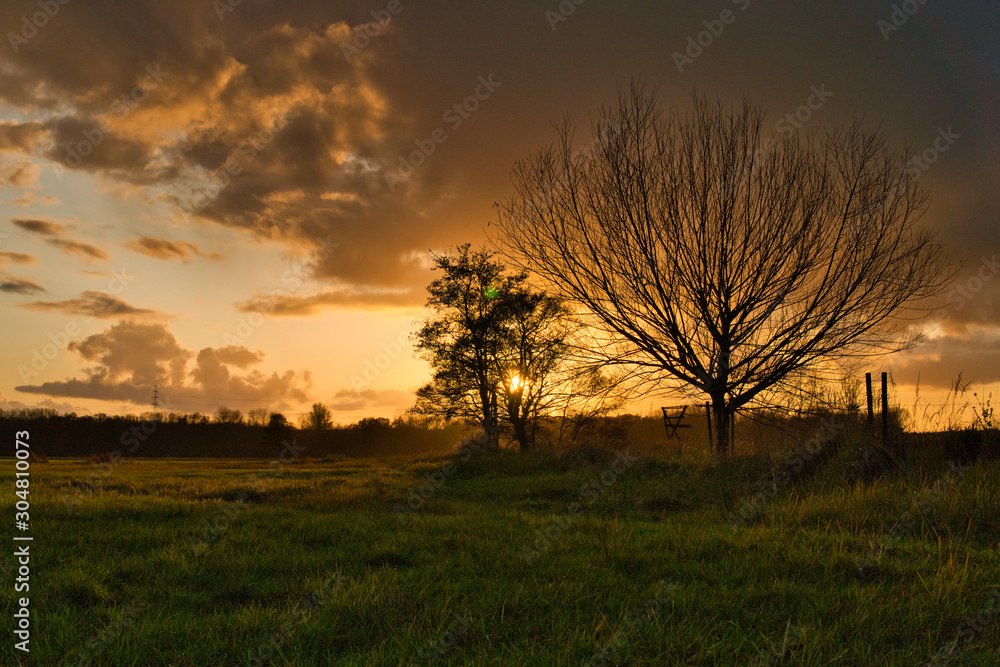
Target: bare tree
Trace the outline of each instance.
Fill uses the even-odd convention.
[[[501,248],[515,264],[536,274],[551,292],[578,306],[604,343],[592,350],[604,363],[624,365],[644,379],[647,392],[667,384],[710,400],[716,426],[715,452],[724,456],[731,450],[730,415],[748,405],[767,405],[779,395],[784,382],[804,374],[821,374],[847,359],[899,350],[913,344],[904,320],[919,313],[921,301],[939,295],[948,283],[941,248],[933,235],[915,225],[926,208],[927,194],[906,176],[905,155],[893,153],[880,133],[864,130],[859,123],[829,133],[763,135],[764,110],[745,100],[742,107],[726,108],[697,95],[689,112],[663,111],[655,93],[636,82],[620,91],[617,107],[603,109],[593,126],[595,149],[583,156],[572,154],[573,131],[568,121],[559,129],[559,142],[514,165],[515,194],[498,205]]]
[[[216,412],[215,421],[218,423],[225,423],[242,424],[244,419],[240,410],[236,409],[232,409],[225,406],[220,406]]]
[[[247,423],[251,426],[255,426],[262,427],[266,426],[268,422],[269,412],[267,408],[254,408],[249,410],[247,416]]]

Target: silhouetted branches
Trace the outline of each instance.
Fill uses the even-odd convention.
[[[718,454],[730,451],[729,416],[745,406],[769,404],[801,375],[821,375],[844,361],[904,349],[916,341],[906,335],[905,319],[918,315],[920,302],[940,294],[947,283],[944,259],[935,236],[916,225],[926,207],[927,194],[906,175],[906,156],[893,153],[880,133],[864,130],[859,123],[832,132],[781,136],[770,149],[762,132],[765,112],[748,101],[731,110],[697,96],[690,111],[664,110],[642,83],[633,83],[593,124],[596,149],[586,155],[573,154],[571,126],[562,126],[558,142],[513,167],[515,194],[499,206],[500,247],[518,267],[534,273],[551,292],[577,307],[600,342],[590,350],[604,364],[628,366],[646,390],[670,381],[692,395],[707,395],[715,414]]]

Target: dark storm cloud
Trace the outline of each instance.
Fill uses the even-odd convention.
[[[922,387],[949,388],[954,386],[956,378],[961,374],[964,380],[988,384],[1000,381],[1000,335],[992,331],[970,331],[961,336],[946,335],[927,340],[913,350],[893,356],[886,366],[893,371],[894,381],[906,385],[916,385],[918,380]]]
[[[149,163],[155,153],[155,148],[145,142],[129,138],[124,138],[103,125],[95,119],[87,116],[58,118],[46,124],[51,133],[52,145],[44,156],[66,167],[91,171],[107,171],[126,181],[141,181],[150,178],[146,173],[152,169]]]
[[[182,346],[164,323],[144,323],[128,320],[114,325],[103,332],[70,343],[68,349],[93,365],[86,370],[87,377],[14,387],[17,391],[54,397],[124,400],[137,404],[147,403],[152,386],[156,385],[164,396],[169,397],[171,408],[184,409],[204,404],[206,395],[221,405],[228,401],[258,401],[263,404],[306,401],[311,383],[310,373],[290,371],[267,374],[249,368],[263,361],[263,353],[240,346],[201,349],[196,355]],[[246,371],[242,373],[233,373],[229,366]],[[195,362],[192,368],[187,367],[193,357]]]
[[[1000,252],[992,252],[968,264],[961,269],[943,299],[943,305],[931,315],[931,321],[936,323],[947,333],[960,335],[970,330],[996,325],[1000,319]]]
[[[423,271],[411,254],[433,243],[434,226],[423,223],[414,207],[434,203],[418,193],[419,175],[390,193],[384,175],[401,154],[412,152],[423,110],[397,107],[400,91],[391,91],[381,75],[392,67],[384,58],[401,41],[402,15],[369,47],[347,59],[342,46],[355,40],[356,27],[371,20],[368,12],[318,3],[244,5],[220,22],[210,3],[190,1],[165,7],[153,2],[66,5],[44,30],[8,58],[10,67],[0,78],[0,100],[45,119],[3,128],[23,151],[46,140],[42,154],[68,168],[98,172],[125,182],[166,185],[174,203],[201,218],[303,249],[332,234],[348,250],[335,260],[328,258],[315,265],[316,276],[350,284],[379,286],[411,284]],[[0,10],[4,24],[18,24],[21,10],[10,7]],[[147,90],[150,66],[162,74],[153,89]]]
[[[195,256],[213,259],[222,259],[218,253],[203,253],[199,247],[194,243],[182,241],[177,242],[148,236],[141,236],[126,243],[126,247],[152,258],[163,260],[180,260],[187,263]]]
[[[0,292],[7,293],[26,295],[47,292],[39,283],[30,279],[10,276],[0,276]]]
[[[39,311],[69,315],[80,315],[106,319],[130,316],[135,317],[164,316],[159,311],[135,307],[112,295],[106,293],[94,291],[84,291],[78,298],[61,301],[38,301],[20,304],[22,308]]]
[[[549,123],[570,112],[586,145],[589,119],[601,103],[612,102],[615,84],[640,74],[661,85],[668,101],[685,105],[694,87],[727,102],[748,95],[771,110],[770,127],[785,117],[809,129],[866,116],[900,146],[908,139],[927,161],[919,176],[936,188],[928,222],[945,232],[958,260],[973,257],[997,218],[996,193],[987,184],[999,175],[997,130],[997,61],[996,22],[991,8],[971,3],[927,4],[887,37],[878,24],[893,12],[889,4],[764,2],[741,0],[711,7],[699,2],[585,3],[566,15],[556,3],[408,3],[386,28],[344,56],[377,6],[319,1],[239,3],[220,18],[213,3],[200,0],[67,3],[30,42],[3,56],[11,67],[0,76],[0,99],[30,120],[0,124],[0,147],[35,154],[116,180],[163,187],[170,202],[203,219],[303,251],[333,237],[339,251],[319,256],[312,264],[315,278],[354,287],[376,307],[386,298],[371,286],[421,289],[431,275],[416,257],[430,249],[478,240],[493,214],[490,204],[508,192],[510,164],[554,137]],[[321,294],[277,305],[306,312],[323,305],[338,306],[337,298]],[[31,3],[6,3],[0,10],[0,25],[17,26]],[[960,136],[945,152],[932,152],[939,130],[950,127]],[[700,36],[725,8],[736,18],[706,40]],[[804,106],[815,86],[834,93],[818,110]],[[89,137],[102,137],[77,164],[70,152]],[[680,71],[674,53],[687,53],[691,39],[707,43],[691,50],[691,62]],[[482,79],[500,82],[486,96]]]

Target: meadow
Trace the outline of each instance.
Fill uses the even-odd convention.
[[[860,447],[854,435],[807,439],[792,453],[743,456],[720,462],[626,444],[521,454],[508,451],[375,459],[208,460],[128,459],[102,464],[68,459],[31,464],[31,653],[14,652],[9,632],[4,663],[27,665],[778,665],[1000,665],[1000,462],[994,457],[948,465],[940,446],[929,440],[907,464],[889,472],[858,468]],[[13,460],[3,461],[0,486],[14,487]],[[4,491],[2,509],[13,519],[13,493]],[[5,617],[11,620],[16,594],[4,595]],[[5,586],[10,587],[16,566],[7,556]]]

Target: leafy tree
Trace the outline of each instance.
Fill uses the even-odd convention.
[[[286,417],[282,413],[272,412],[269,416],[267,425],[264,430],[263,441],[268,447],[276,448],[281,445],[282,441],[289,437],[292,430],[292,426]]]
[[[514,437],[523,451],[535,445],[541,416],[551,409],[566,380],[566,362],[568,355],[568,342],[572,328],[567,310],[559,301],[545,294],[520,288],[508,294],[504,307],[507,318],[505,325],[505,345],[498,357],[498,363],[505,415],[512,428]]]
[[[267,426],[268,428],[277,429],[291,429],[291,424],[282,413],[273,412],[269,414]]]
[[[328,407],[320,402],[312,404],[311,411],[302,416],[300,427],[305,429],[322,430],[329,430],[333,428],[333,420],[332,413]]]
[[[382,417],[365,417],[358,421],[353,427],[360,430],[387,430],[392,428],[392,423],[388,418]]]
[[[546,288],[586,315],[586,323],[604,340],[591,351],[606,363],[634,370],[651,388],[670,384],[693,396],[708,396],[714,416],[717,454],[731,451],[730,415],[747,405],[768,405],[779,399],[785,384],[801,376],[827,377],[848,360],[904,349],[915,341],[905,335],[906,321],[949,284],[939,242],[918,224],[928,196],[907,174],[907,154],[895,154],[878,132],[865,131],[859,124],[825,134],[764,136],[764,111],[749,102],[731,110],[697,96],[690,112],[663,112],[656,95],[635,82],[629,90],[621,90],[617,107],[604,109],[593,125],[596,148],[587,155],[574,154],[572,128],[564,124],[557,144],[536,153],[514,167],[515,194],[499,206],[502,243],[513,265],[533,272]]]
[[[418,391],[414,413],[439,417],[446,420],[461,419],[483,428],[492,447],[498,447],[501,415],[505,413],[521,449],[530,448],[534,441],[534,426],[552,388],[550,378],[565,352],[564,330],[559,323],[566,313],[556,300],[530,289],[525,272],[509,273],[491,251],[472,251],[468,243],[451,255],[434,256],[435,269],[444,273],[429,284],[427,305],[435,311],[415,335],[416,347],[431,364],[433,371],[432,381]]]

